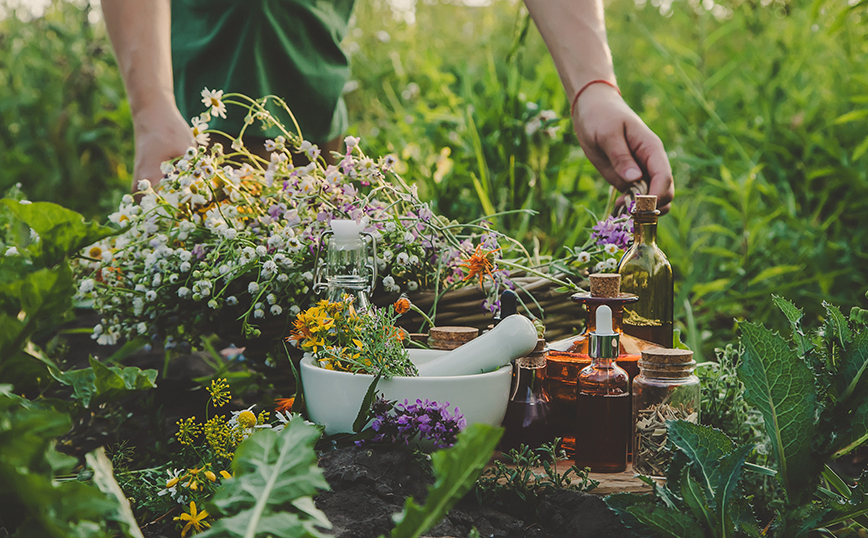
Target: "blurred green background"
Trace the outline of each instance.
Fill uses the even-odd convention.
[[[689,345],[705,359],[734,337],[735,319],[748,319],[784,329],[785,321],[768,299],[775,292],[806,308],[809,319],[821,316],[820,301],[867,307],[868,276],[868,0],[614,0],[606,4],[609,39],[623,96],[667,145],[678,189],[672,212],[661,220],[660,241],[676,272],[676,321]],[[538,215],[506,215],[496,226],[544,255],[561,255],[563,246],[585,241],[592,212],[601,216],[609,195],[608,185],[583,156],[568,121],[569,105],[546,49],[520,1],[496,0],[473,6],[426,0],[359,0],[346,48],[352,54],[353,78],[345,89],[352,127],[368,154],[395,153],[401,171],[442,214],[463,220],[510,209],[534,209]],[[52,200],[92,217],[106,216],[129,187],[133,158],[132,123],[98,6],[92,2],[54,2],[40,10],[3,0],[0,9],[0,189],[19,183],[32,200]],[[557,118],[541,122],[539,113],[551,109]]]

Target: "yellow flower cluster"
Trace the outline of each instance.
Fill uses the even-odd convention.
[[[211,394],[210,402],[216,407],[221,407],[231,400],[231,394],[227,379],[223,378],[219,378],[211,381],[211,385],[205,389]]]
[[[207,421],[203,427],[203,432],[205,436],[205,440],[216,456],[223,458],[230,459],[234,456],[234,450],[244,438],[242,429],[230,425],[223,416],[218,416]]]
[[[176,437],[182,445],[191,446],[193,445],[197,437],[202,433],[202,426],[196,422],[195,416],[179,420],[177,424],[179,428],[178,432],[176,433]]]

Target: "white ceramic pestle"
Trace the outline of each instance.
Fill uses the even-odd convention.
[[[537,330],[529,319],[519,314],[515,314],[507,317],[490,331],[451,351],[418,367],[420,377],[471,375],[495,370],[531,352],[537,344]]]

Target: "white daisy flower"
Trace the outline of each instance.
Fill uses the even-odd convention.
[[[194,117],[191,121],[192,126],[191,131],[196,143],[203,146],[207,146],[210,140],[210,134],[205,132],[209,128],[208,123],[204,122],[198,117]]]
[[[207,87],[201,91],[202,101],[205,106],[210,108],[209,109],[210,114],[226,119],[226,104],[222,101],[223,91],[221,90],[209,90]]]

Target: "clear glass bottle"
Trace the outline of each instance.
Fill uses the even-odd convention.
[[[522,444],[536,448],[555,439],[555,431],[551,422],[552,400],[545,387],[547,352],[544,339],[539,339],[535,349],[529,354],[516,360],[514,364],[515,379],[503,424],[505,431],[499,446],[502,451],[517,448]]]
[[[694,373],[695,363],[692,352],[688,350],[659,348],[643,351],[639,364],[640,374],[633,380],[632,389],[634,436],[633,469],[635,473],[656,477],[664,477],[671,457],[667,447],[666,420],[684,420],[698,424],[700,416],[700,381]]]
[[[374,258],[376,260],[376,243],[372,235],[363,231],[364,225],[352,220],[335,219],[330,222],[331,230],[324,232],[320,239],[320,249],[325,242],[326,237],[330,237],[326,251],[325,264],[321,263],[318,251],[315,267],[314,291],[318,293],[327,292],[327,297],[330,302],[341,301],[344,295],[354,296],[354,306],[357,312],[363,313],[371,309],[369,296],[373,289],[377,278],[376,265],[369,262],[369,254],[363,236],[369,236]]]
[[[671,348],[673,344],[673,282],[672,269],[665,255],[659,248],[656,243],[658,217],[660,212],[656,208],[657,197],[652,195],[638,195],[633,213],[634,227],[634,243],[621,259],[617,271],[622,276],[621,287],[622,292],[636,294],[640,299],[633,305],[625,306],[623,322],[624,333],[655,343],[666,348]]]
[[[619,349],[619,334],[613,331],[611,309],[602,304],[596,311],[596,331],[591,333],[589,354],[593,362],[578,375],[576,390],[575,450],[574,461],[579,468],[590,467],[593,472],[620,472],[626,470],[630,424],[630,385],[627,373],[615,364]]]

